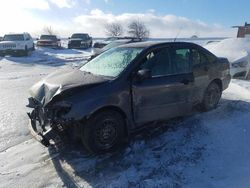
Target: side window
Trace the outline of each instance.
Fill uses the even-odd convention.
[[[27,35],[23,35],[25,36],[25,40],[27,41],[31,39],[30,38],[28,34]]]
[[[202,53],[198,50],[196,49],[192,49],[192,65],[195,66],[207,63],[208,61],[207,57]]]
[[[207,54],[206,56],[209,62],[212,63],[216,61],[216,57],[210,54]]]
[[[169,56],[169,52],[168,48],[164,48],[162,49],[158,49],[151,52],[146,55],[141,66],[141,69],[147,69],[151,70],[151,73],[152,77],[163,76],[165,76],[171,74],[172,72],[170,64]]]
[[[196,49],[192,49],[192,60],[193,66],[204,64],[211,62],[211,63],[215,61],[216,59],[215,57],[209,54],[206,54]]]
[[[173,69],[173,73],[175,74],[190,73],[191,71],[190,61],[190,57],[191,53],[190,54],[190,49],[186,48],[175,48],[171,50],[171,62]]]

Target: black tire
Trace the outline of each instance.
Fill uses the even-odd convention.
[[[102,153],[114,150],[115,149],[121,145],[121,144],[125,139],[125,121],[122,115],[116,111],[110,110],[106,111],[103,111],[96,114],[88,120],[87,119],[86,125],[83,126],[81,132],[81,139],[83,144],[88,151],[92,153]]]
[[[220,87],[216,82],[211,82],[213,83],[210,83],[206,90],[204,94],[204,96],[201,106],[203,111],[208,111],[216,108],[218,104],[222,94],[222,91]]]

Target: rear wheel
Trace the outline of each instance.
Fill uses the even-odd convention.
[[[101,153],[109,151],[115,149],[124,141],[125,135],[125,123],[124,119],[122,115],[116,111],[110,110],[106,111],[104,111],[96,114],[91,118],[89,119],[84,127],[82,127],[81,135],[81,139],[86,149],[91,152],[96,153]]]
[[[221,97],[222,92],[220,87],[216,82],[212,82],[207,88],[204,94],[203,102],[202,103],[202,110],[204,111],[208,111],[217,107],[218,104]]]

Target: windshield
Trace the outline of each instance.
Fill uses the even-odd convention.
[[[39,38],[42,40],[57,40],[57,37],[54,35],[43,35]]]
[[[96,75],[100,75],[112,77],[117,77],[127,66],[143,49],[144,48],[113,48],[101,54],[81,67],[80,70],[83,71],[89,72]]]
[[[87,39],[87,34],[73,34],[71,38],[76,38]]]
[[[23,41],[24,40],[24,36],[21,34],[18,34],[14,35],[5,35],[3,40],[6,41]]]

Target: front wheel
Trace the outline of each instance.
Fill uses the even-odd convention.
[[[222,91],[220,87],[217,83],[213,82],[212,82],[207,88],[204,94],[204,97],[202,103],[202,110],[204,111],[208,111],[213,109],[217,107],[218,104],[221,97]]]
[[[119,113],[115,111],[111,110],[107,111],[104,111],[96,114],[91,118],[87,121],[86,125],[82,127],[81,135],[81,139],[86,149],[91,152],[96,153],[101,153],[109,151],[115,149],[124,141],[125,135],[125,122],[123,116]]]

